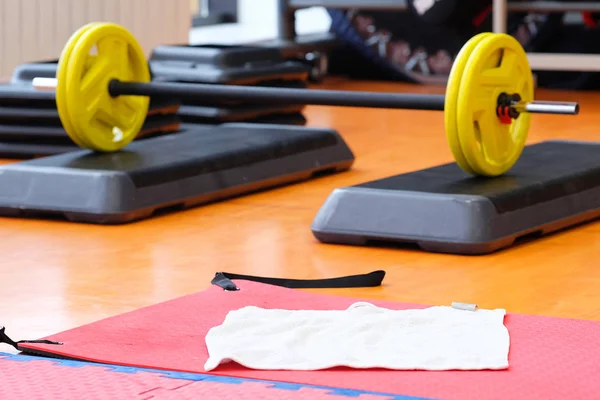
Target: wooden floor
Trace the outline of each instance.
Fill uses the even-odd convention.
[[[388,272],[382,288],[326,291],[334,294],[429,304],[448,304],[453,301],[473,302],[484,308],[501,307],[511,312],[600,320],[600,223],[590,224],[491,255],[473,257],[433,254],[412,250],[360,248],[319,244],[309,231],[312,219],[333,189],[391,175],[432,166],[452,160],[444,133],[442,112],[436,112],[323,107],[308,107],[305,113],[311,126],[332,127],[341,132],[358,159],[350,172],[124,226],[109,227],[32,220],[0,219],[0,323],[14,339],[32,339],[204,289],[217,271],[222,271],[279,277],[310,278],[332,277],[383,269]],[[535,116],[529,139],[530,143],[548,139],[571,139],[598,140],[599,94],[546,92],[539,90],[537,99],[581,101],[581,114],[577,117]],[[330,81],[327,88],[444,93],[442,88],[413,87],[397,84],[364,84]],[[9,347],[0,345],[0,351],[10,351]]]

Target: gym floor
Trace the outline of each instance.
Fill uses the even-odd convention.
[[[307,126],[330,127],[340,132],[356,155],[355,166],[347,172],[122,226],[97,226],[64,222],[2,218],[0,226],[0,252],[4,261],[0,264],[0,323],[9,327],[13,339],[34,339],[170,299],[205,289],[218,271],[276,277],[303,278],[333,277],[384,269],[387,273],[382,287],[370,289],[330,289],[329,294],[427,304],[449,304],[454,301],[477,303],[482,308],[505,308],[510,312],[585,319],[600,321],[600,273],[597,258],[600,247],[600,223],[591,223],[482,257],[433,254],[406,248],[363,248],[321,244],[311,235],[310,226],[316,213],[333,189],[450,162],[452,157],[446,141],[442,112],[324,107],[306,107]],[[580,101],[581,111],[577,117],[534,115],[528,142],[533,143],[548,139],[597,140],[597,124],[595,116],[600,106],[597,94],[537,90],[536,100]],[[329,89],[443,93],[444,88],[385,83],[353,82],[329,79],[322,87]]]

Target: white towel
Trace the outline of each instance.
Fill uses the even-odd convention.
[[[247,368],[265,370],[318,370],[341,366],[356,368],[381,368],[399,370],[494,370],[508,368],[509,334],[504,324],[505,309],[467,311],[444,306],[406,310],[390,310],[362,302],[353,304],[346,310],[291,310],[265,309],[252,306],[229,312],[223,324],[212,328],[205,337],[209,358],[204,367],[206,371],[211,371],[221,364],[233,361]]]

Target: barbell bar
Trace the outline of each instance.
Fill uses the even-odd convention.
[[[576,102],[533,101],[533,78],[526,54],[519,42],[509,35],[486,32],[473,37],[463,47],[454,61],[444,95],[365,92],[164,82],[151,82],[150,71],[141,46],[128,30],[114,23],[91,23],[82,27],[71,36],[60,56],[55,78],[33,78],[33,86],[39,90],[55,89],[57,107],[62,124],[71,139],[81,147],[103,152],[117,151],[125,147],[137,136],[146,117],[150,96],[264,103],[295,104],[444,111],[446,134],[451,150],[458,165],[464,170],[474,175],[495,176],[504,174],[516,163],[524,147],[530,124],[530,113],[577,115],[580,107]]]
[[[297,89],[293,88],[244,86],[189,83],[155,82],[148,83],[130,82],[123,82],[115,79],[110,81],[108,85],[108,93],[113,97],[126,95],[141,96],[166,96],[184,99],[197,99],[201,97],[208,100],[235,101],[250,101],[258,103],[278,103],[351,107],[445,111],[445,95],[397,93],[365,92],[338,90]],[[511,101],[509,106],[519,113],[525,113],[577,115],[579,111],[579,104],[574,102],[535,101],[527,102]],[[34,87],[41,90],[45,89],[54,90],[57,86],[57,78],[43,78],[35,77],[32,82]]]

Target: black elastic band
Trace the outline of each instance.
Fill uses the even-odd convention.
[[[364,274],[347,276],[335,278],[323,279],[289,279],[261,277],[220,272],[216,274],[211,283],[228,291],[236,291],[240,289],[231,281],[235,279],[252,281],[262,283],[289,288],[300,288],[305,289],[314,288],[318,289],[331,288],[344,288],[373,287],[380,286],[385,276],[385,271],[379,270]]]
[[[55,342],[47,340],[23,340],[15,342],[5,333],[5,327],[0,325],[0,343],[5,343],[12,346],[17,350],[21,351],[18,344],[25,343],[39,343],[44,344],[61,345],[63,344],[59,342]]]

